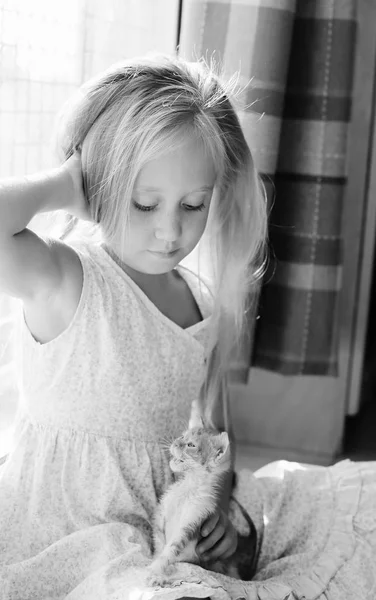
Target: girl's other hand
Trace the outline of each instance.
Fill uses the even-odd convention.
[[[201,531],[202,538],[196,547],[196,551],[202,561],[210,561],[218,559],[227,559],[236,551],[237,545],[237,533],[226,514],[222,509],[218,508],[215,514],[207,519],[202,526]]]
[[[81,159],[81,155],[80,151],[76,151],[71,157],[67,159],[60,169],[64,179],[66,199],[64,209],[70,214],[84,220],[92,220],[89,209],[89,205],[85,196],[83,182]]]

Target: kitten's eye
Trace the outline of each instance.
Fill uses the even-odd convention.
[[[188,442],[187,446],[193,448],[197,447],[191,442]]]

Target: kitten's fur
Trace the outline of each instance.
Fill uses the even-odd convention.
[[[227,433],[221,433],[205,428],[202,421],[200,426],[189,429],[179,438],[174,441],[170,448],[171,458],[170,467],[179,477],[170,487],[160,500],[154,519],[154,550],[155,558],[150,567],[152,574],[149,579],[152,584],[163,584],[171,573],[173,564],[177,562],[187,562],[199,565],[200,561],[195,549],[200,536],[200,530],[205,520],[213,514],[216,510],[223,477],[228,473],[231,467],[230,445]],[[204,562],[205,568],[239,578],[239,573],[234,561],[231,558],[225,561],[216,560],[211,563]],[[256,554],[255,547],[257,536],[253,523],[247,513],[239,506],[250,527],[250,533],[245,540],[254,547],[252,556]],[[248,559],[247,564],[247,580],[253,567]],[[246,548],[248,557],[250,548]]]

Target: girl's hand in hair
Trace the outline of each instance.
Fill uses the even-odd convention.
[[[64,207],[69,214],[84,220],[92,220],[89,209],[89,205],[85,196],[83,181],[81,162],[81,153],[77,150],[71,157],[67,159],[61,167],[61,171],[65,187],[66,201]]]

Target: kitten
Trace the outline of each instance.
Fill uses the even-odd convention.
[[[178,477],[162,497],[156,511],[153,530],[154,534],[154,551],[155,557],[150,567],[151,571],[149,583],[155,585],[166,583],[173,570],[173,564],[177,562],[187,562],[200,565],[200,559],[196,552],[196,545],[200,537],[200,530],[205,520],[215,512],[223,478],[231,468],[231,459],[229,438],[226,432],[222,433],[206,428],[202,422],[200,426],[188,429],[184,434],[173,442],[170,448],[171,457],[170,468]],[[205,562],[204,567],[239,579],[240,576],[233,557],[224,561],[216,560],[210,563]],[[249,559],[250,550],[254,559],[257,536],[253,522],[243,508],[239,505],[242,512],[246,519],[250,529],[249,536],[246,536],[247,548],[247,580],[253,568]],[[240,535],[238,541],[238,550],[240,539]]]

